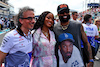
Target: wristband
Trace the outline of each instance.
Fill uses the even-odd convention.
[[[90,59],[89,62],[93,62],[94,64],[94,60],[92,59]]]

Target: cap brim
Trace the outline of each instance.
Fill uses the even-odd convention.
[[[74,42],[74,40],[70,39],[66,39],[66,41]]]
[[[74,42],[74,40],[72,39],[62,39],[64,40],[60,40],[60,42],[67,41]]]

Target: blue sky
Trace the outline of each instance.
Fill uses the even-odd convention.
[[[19,10],[19,8],[26,6],[28,6],[32,8],[34,8],[36,16],[37,15],[38,15],[42,13],[44,11],[49,11],[53,13],[55,16],[57,13],[57,6],[60,4],[64,3],[68,4],[69,8],[73,10],[75,10],[79,12],[84,11],[82,10],[88,9],[86,7],[86,3],[91,3],[89,2],[93,3],[94,2],[99,3],[100,0],[9,0],[9,2],[13,7],[14,5],[14,12],[17,14]]]

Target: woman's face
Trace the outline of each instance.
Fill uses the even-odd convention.
[[[50,14],[47,14],[46,18],[45,16],[44,25],[42,26],[48,27],[48,28],[52,26],[53,26],[54,22],[54,17],[52,13],[48,13]]]
[[[100,20],[98,20],[97,19],[96,24],[100,26]]]

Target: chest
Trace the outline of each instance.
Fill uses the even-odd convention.
[[[27,39],[23,36],[15,36],[14,40],[13,41],[13,46],[12,50],[14,51],[18,50],[16,51],[22,51],[26,53],[31,51],[32,49],[32,39],[29,40]]]
[[[43,47],[50,48],[54,47],[56,43],[55,36],[52,36],[52,34],[50,34],[50,42],[42,33],[40,36],[36,35],[38,36],[34,35],[33,40],[33,45],[37,45],[37,47]]]
[[[95,27],[92,27],[86,26],[85,25],[84,30],[87,36],[95,36],[97,31],[96,31]]]

